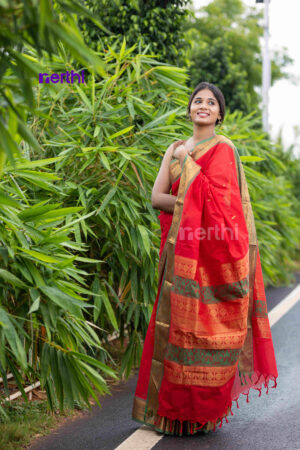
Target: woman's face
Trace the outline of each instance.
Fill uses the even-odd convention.
[[[213,93],[213,92],[208,89],[202,89],[195,95],[191,104],[190,109],[191,121],[195,123],[201,125],[215,125],[217,119],[221,119],[220,108],[218,102]]]

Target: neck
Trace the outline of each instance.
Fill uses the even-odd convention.
[[[193,134],[193,138],[195,142],[197,142],[208,138],[216,135],[214,128],[214,126],[210,127],[200,127],[194,124]]]

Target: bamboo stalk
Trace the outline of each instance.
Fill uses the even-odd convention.
[[[7,380],[11,379],[12,377],[13,379],[13,375],[14,374],[11,373],[7,374]],[[0,383],[3,383],[3,378],[0,378]]]
[[[39,381],[25,388],[24,391],[27,393],[32,391],[41,385]],[[8,397],[5,398],[5,401],[11,401],[21,396],[23,394],[19,391],[13,394]]]

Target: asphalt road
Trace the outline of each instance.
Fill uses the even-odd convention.
[[[251,389],[248,404],[244,395],[239,398],[239,409],[237,409],[234,401],[232,409],[234,416],[228,416],[229,423],[223,422],[223,426],[214,433],[180,437],[172,436],[165,436],[152,448],[156,450],[228,449],[232,450],[251,449],[284,450],[300,450],[300,321],[300,301],[295,306],[272,327],[272,334],[279,375],[277,380],[278,384],[276,389],[269,389],[268,396],[264,387],[260,398],[258,392]],[[113,450],[138,429],[141,425],[131,419],[132,402],[137,380],[137,371],[128,380],[117,386],[112,387],[113,396],[100,397],[101,408],[95,405],[90,412],[84,413],[81,417],[68,421],[61,427],[48,436],[40,438],[31,445],[30,450]],[[288,287],[266,289],[266,294],[269,312],[300,283],[300,274],[298,274],[296,283]],[[132,450],[139,450],[139,448],[132,447]]]

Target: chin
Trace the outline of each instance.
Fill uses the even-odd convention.
[[[194,123],[201,125],[203,124],[204,125],[214,125],[216,121],[212,120],[208,120],[200,118],[201,119],[197,118],[194,121]]]

